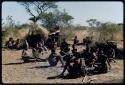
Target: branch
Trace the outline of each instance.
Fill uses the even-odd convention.
[[[32,16],[35,17],[35,15],[31,12],[30,5],[32,3],[28,2],[22,2],[21,5],[23,5],[28,13]]]

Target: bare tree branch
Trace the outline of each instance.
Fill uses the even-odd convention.
[[[41,15],[44,14],[47,10],[51,8],[56,8],[57,7],[57,5],[55,5],[55,2],[48,2],[48,1],[43,1],[43,2],[40,2],[40,1],[34,1],[34,2],[21,2],[21,5],[23,5],[25,7],[26,10],[29,13],[29,15],[31,15],[32,17],[29,19],[33,21],[36,22],[37,20],[39,20],[38,18],[41,18]],[[35,8],[33,9],[33,8]],[[34,10],[35,9],[35,10]],[[34,18],[34,19],[33,19]]]

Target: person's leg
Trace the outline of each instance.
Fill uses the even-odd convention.
[[[61,67],[64,67],[64,62],[61,56],[57,56],[62,65]]]
[[[46,46],[43,46],[44,51],[48,51],[47,50]]]
[[[107,63],[109,67],[109,71],[111,68],[111,67],[109,59],[107,59]]]
[[[26,55],[26,51],[27,50],[23,49],[22,54],[22,56],[25,56]]]
[[[22,57],[24,54],[24,49],[22,52]]]
[[[63,73],[59,74],[63,76],[65,71],[66,71],[66,70],[68,66],[68,64],[66,63],[62,72]]]

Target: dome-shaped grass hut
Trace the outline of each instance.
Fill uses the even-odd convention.
[[[46,40],[48,37],[49,31],[45,28],[39,25],[35,24],[33,25],[32,26],[30,30],[29,28],[29,32],[26,37],[26,38],[29,44],[29,46],[34,47],[35,47],[36,43],[40,41],[42,40],[40,39]]]

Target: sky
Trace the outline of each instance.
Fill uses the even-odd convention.
[[[109,3],[109,1],[105,2],[104,1],[99,2],[95,1],[97,2],[88,1],[90,2],[84,1],[85,2],[77,1],[69,1],[71,2],[65,1],[61,2],[58,2],[56,3],[58,6],[60,10],[61,10],[65,9],[69,14],[70,15],[74,17],[73,21],[72,21],[74,25],[78,25],[79,24],[84,26],[88,26],[88,23],[86,23],[86,20],[93,19],[97,19],[98,21],[105,22],[122,23],[123,23],[123,3],[121,2],[110,1]],[[28,20],[30,16],[29,15],[26,11],[25,8],[18,3],[13,1],[13,2],[7,1],[9,2],[3,2],[2,5],[2,18],[4,23],[6,23],[6,17],[8,16],[12,16],[15,22],[19,23],[20,24],[29,23],[29,20]]]

